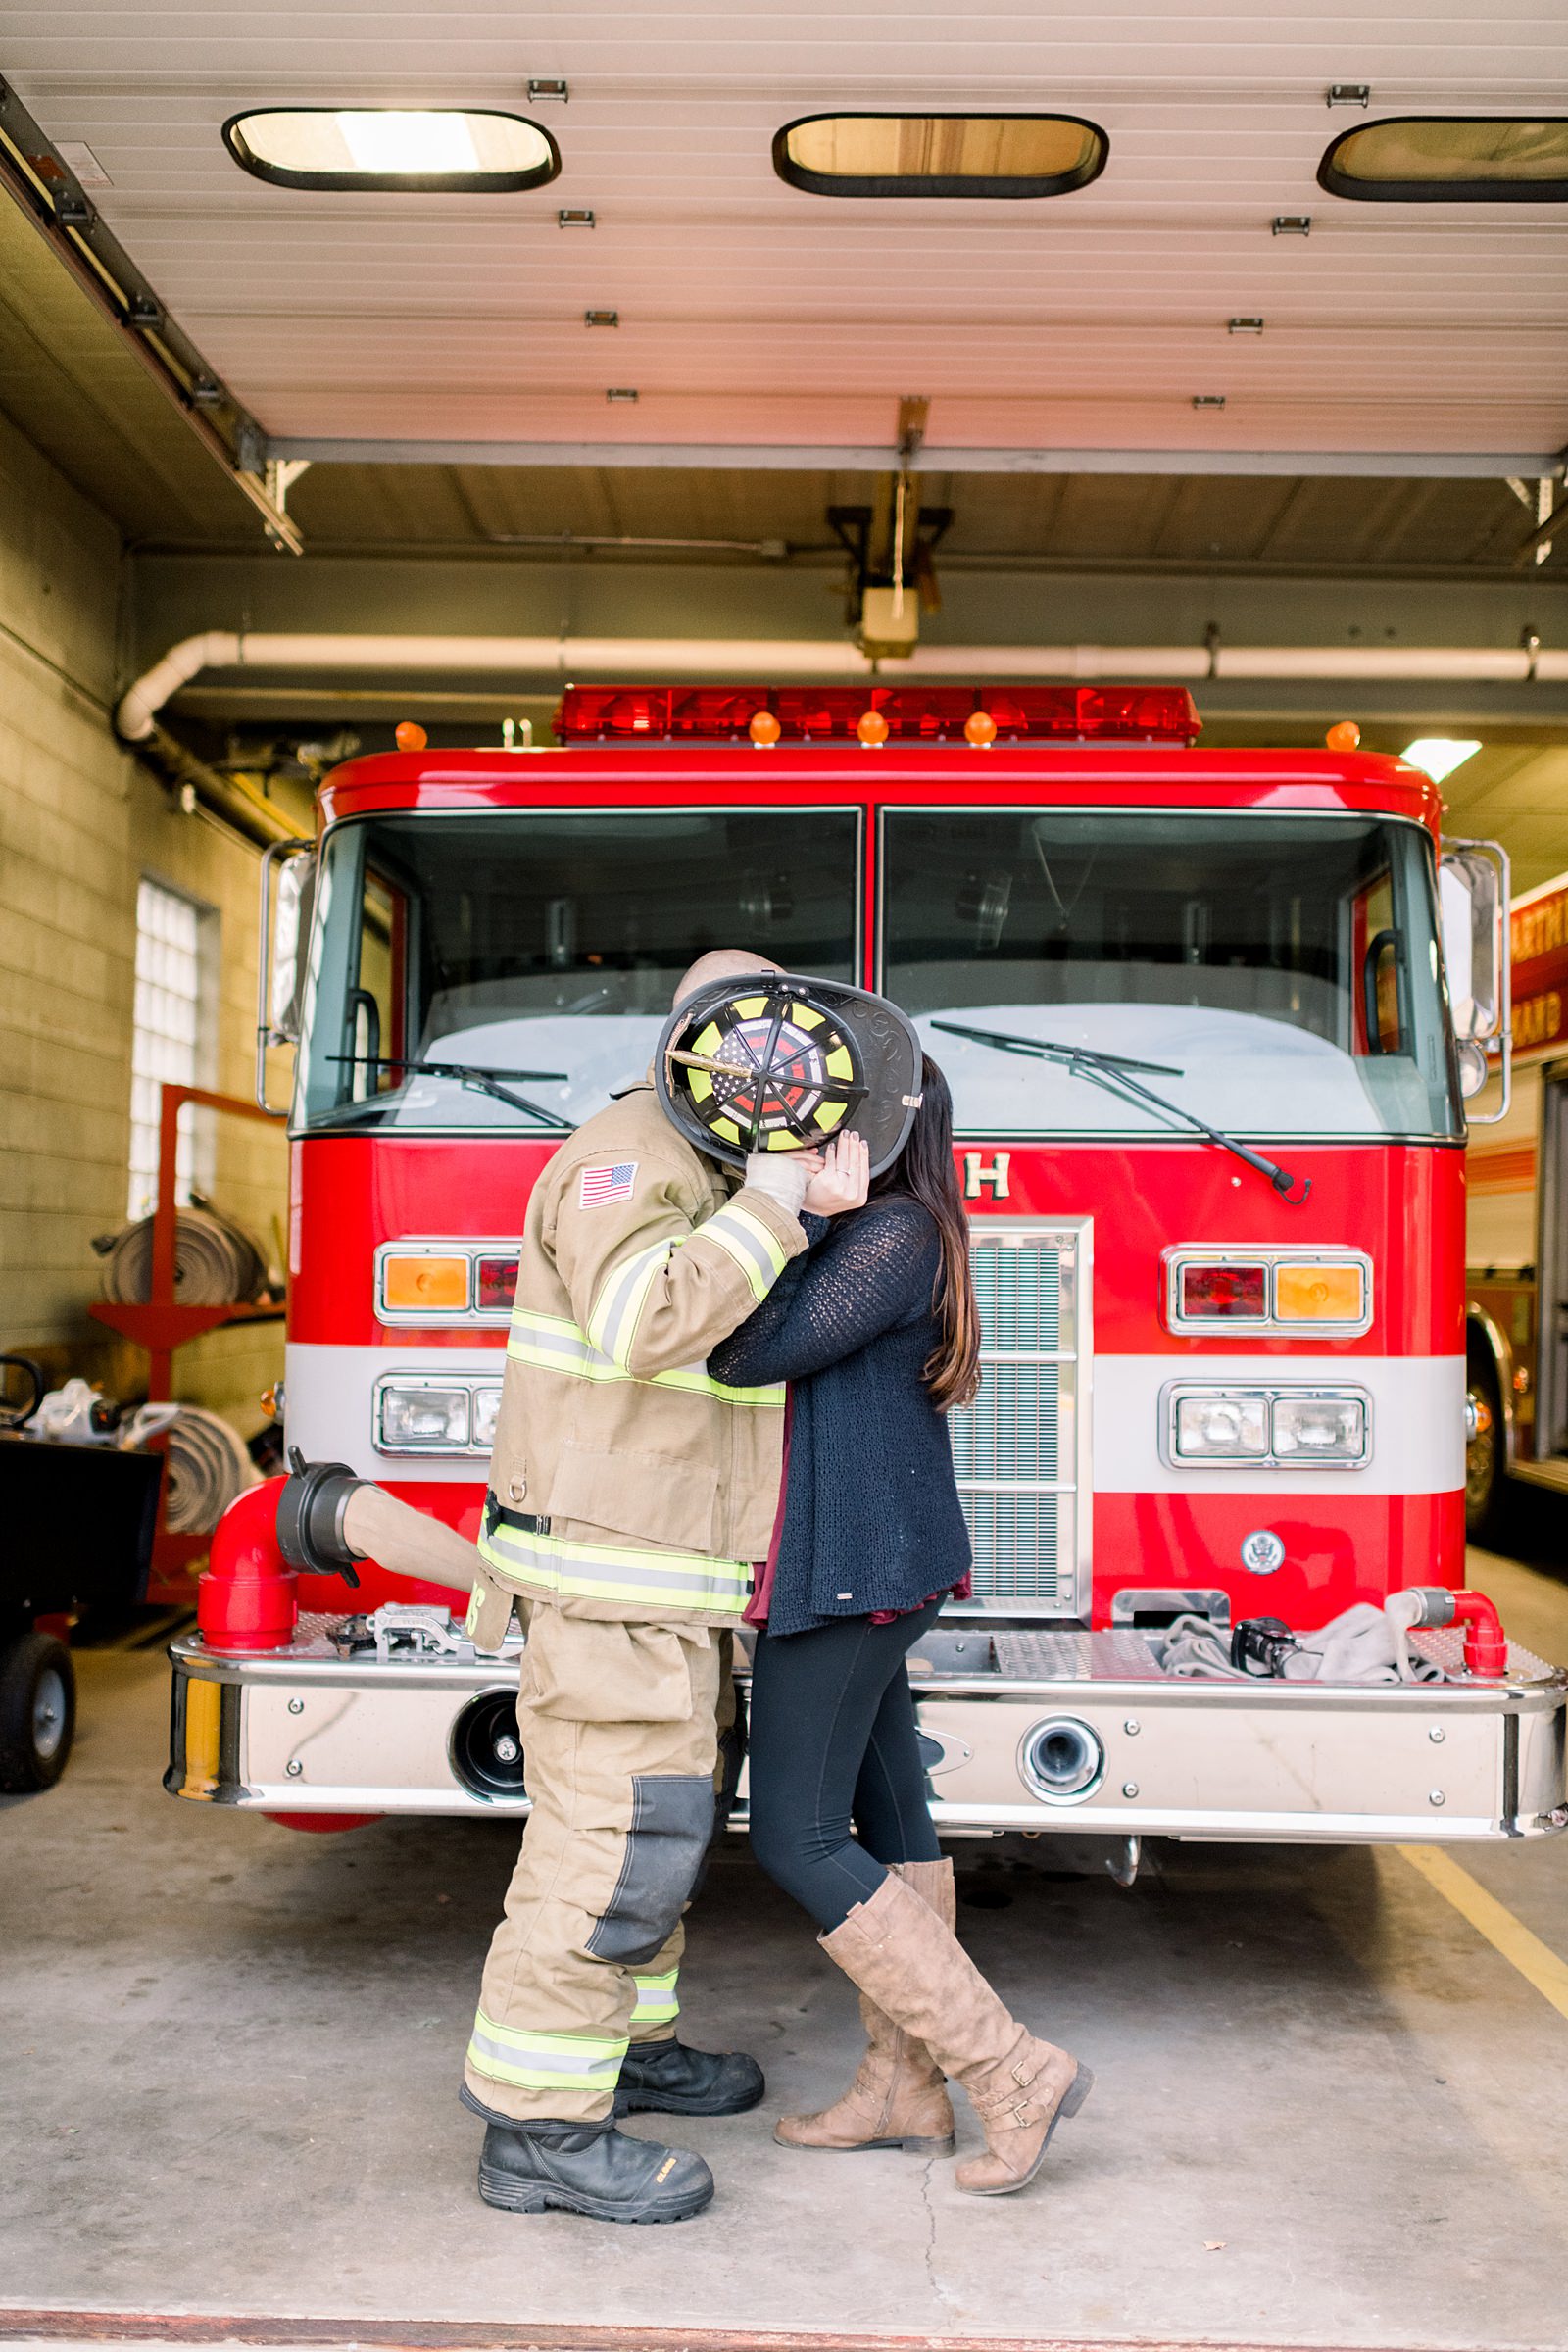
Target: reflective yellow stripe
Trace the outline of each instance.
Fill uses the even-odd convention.
[[[788,1261],[788,1255],[765,1223],[738,1200],[733,1200],[688,1234],[657,1243],[618,1262],[606,1277],[589,1317],[587,1336],[597,1350],[622,1369],[627,1365],[641,1314],[654,1282],[669,1262],[675,1250],[699,1241],[710,1241],[741,1269],[756,1299],[764,1299]]]
[[[513,2029],[497,2025],[479,2009],[466,2054],[470,2067],[491,2080],[527,2088],[613,2091],[627,2048],[626,2038],[607,2039]]]
[[[783,1408],[786,1393],[783,1384],[760,1388],[730,1387],[711,1378],[701,1365],[639,1376],[629,1373],[596,1348],[576,1325],[567,1320],[518,1309],[514,1312],[507,1352],[514,1359],[545,1371],[596,1382],[647,1385],[710,1396],[720,1402],[746,1408]]]
[[[507,1584],[527,1592],[664,1608],[702,1610],[705,1614],[740,1617],[749,1596],[752,1571],[746,1563],[704,1556],[571,1542],[510,1525],[504,1513],[491,1502],[477,1544],[481,1555]]]
[[[635,1976],[637,1998],[630,2022],[633,2028],[674,2022],[680,2013],[677,1989],[678,1968],[660,1976]]]

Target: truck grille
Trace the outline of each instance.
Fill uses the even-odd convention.
[[[1089,1498],[1079,1494],[1079,1465],[1086,1430],[1078,1368],[1087,1355],[1089,1225],[1005,1224],[989,1218],[971,1232],[971,1256],[982,1327],[982,1386],[973,1405],[949,1417],[959,1491],[974,1548],[974,1598],[984,1608],[1043,1616],[1076,1617],[1084,1612]]]

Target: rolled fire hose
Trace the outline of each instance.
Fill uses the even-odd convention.
[[[348,1497],[342,1516],[342,1532],[351,1550],[395,1574],[436,1584],[467,1593],[473,1586],[480,1561],[476,1547],[449,1526],[392,1496],[372,1483],[361,1483]]]
[[[211,1209],[193,1205],[180,1209],[176,1217],[174,1294],[177,1304],[203,1306],[245,1303],[254,1299],[266,1281],[266,1264],[253,1240],[239,1227]],[[93,1247],[105,1260],[102,1282],[104,1299],[119,1304],[146,1303],[150,1298],[153,1221],[149,1216],[95,1241]]]
[[[195,1405],[181,1405],[168,1432],[166,1443],[165,1521],[172,1533],[211,1533],[225,1510],[241,1492],[257,1482],[259,1476],[237,1432],[218,1415]]]

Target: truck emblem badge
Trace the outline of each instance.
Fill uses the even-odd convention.
[[[1256,1575],[1271,1575],[1283,1565],[1285,1557],[1285,1544],[1273,1530],[1261,1529],[1247,1534],[1241,1544],[1240,1555],[1244,1568]]]
[[[990,1187],[993,1199],[997,1200],[1007,1199],[1010,1193],[1009,1169],[1010,1153],[1004,1152],[996,1152],[987,1166],[980,1152],[972,1151],[963,1154],[963,1196],[966,1200],[979,1200],[983,1187]]]

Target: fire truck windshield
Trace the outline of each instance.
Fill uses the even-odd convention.
[[[490,1130],[546,1136],[581,1122],[645,1072],[681,973],[710,947],[748,945],[786,967],[848,980],[855,977],[859,818],[855,811],[793,808],[766,812],[631,810],[418,814],[351,821],[333,830],[324,847],[307,990],[294,1121],[311,1129]]]
[[[885,990],[911,1014],[952,1082],[959,1131],[980,1134],[1157,1134],[1170,1127],[1146,1105],[1087,1082],[1070,1068],[943,1031],[943,1021],[1142,1058],[1173,1073],[1151,1081],[1172,1103],[1232,1134],[1263,1139],[1390,1136],[1450,1140],[1462,1135],[1441,973],[1431,843],[1416,825],[1360,815],[896,809],[885,813],[883,835]]]

